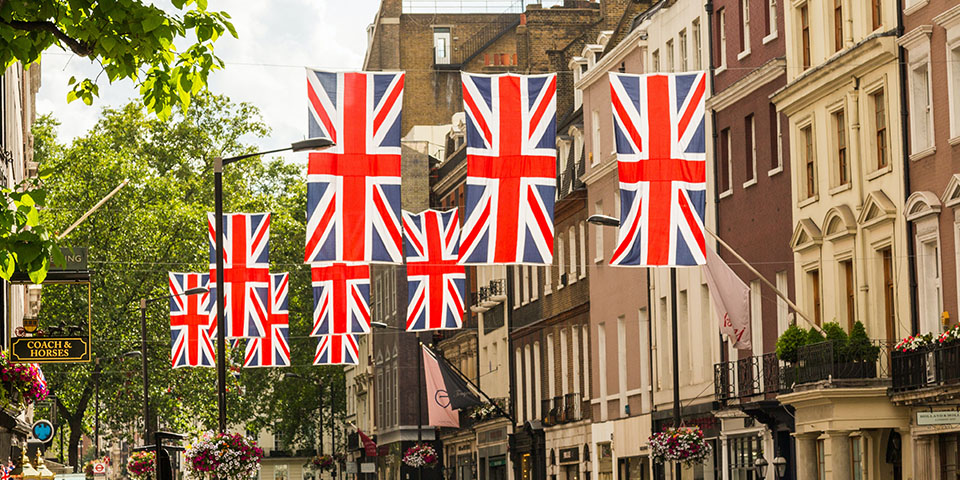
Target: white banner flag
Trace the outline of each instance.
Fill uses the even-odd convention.
[[[709,245],[706,249],[706,262],[704,268],[711,297],[720,321],[720,331],[733,339],[735,348],[747,350],[752,349],[750,326],[750,315],[749,288]]]

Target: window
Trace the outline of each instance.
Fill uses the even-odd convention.
[[[653,50],[651,58],[651,72],[655,73],[660,72],[660,55],[659,50]]]
[[[765,27],[765,35],[770,39],[775,38],[777,34],[777,19],[776,0],[767,0],[767,4],[765,20],[766,20]]]
[[[568,353],[567,329],[565,327],[560,329],[559,337],[560,357],[560,374],[561,382],[560,386],[561,388],[560,395],[564,395],[569,392],[568,369],[568,361],[567,363]]]
[[[889,163],[887,148],[887,129],[885,99],[884,91],[881,89],[871,95],[873,104],[876,135],[875,139],[876,143],[875,147],[876,155],[876,168],[879,169],[887,167]]]
[[[701,69],[701,58],[702,53],[701,44],[699,18],[693,21],[691,33],[693,37],[694,47],[694,52],[693,67],[696,71]]]
[[[590,228],[593,228],[595,236],[594,243],[595,241],[595,262],[601,262],[604,256],[603,235],[603,226],[595,225]],[[603,215],[603,206],[602,201],[595,201],[594,212],[597,215]]]
[[[802,143],[800,147],[804,166],[805,190],[806,198],[811,198],[817,195],[818,190],[817,181],[814,146],[813,139],[812,124],[800,129]]]
[[[842,2],[845,0],[834,0],[833,15],[833,21],[834,51],[837,52],[843,49],[843,23]]]
[[[731,176],[730,155],[730,135],[729,128],[721,130],[720,138],[719,167],[720,175],[719,179],[720,183],[720,189],[721,193],[730,191],[732,182]]]
[[[606,345],[607,335],[605,322],[598,323],[597,338],[598,344],[599,390],[601,421],[606,421],[607,417],[606,396],[607,398],[607,374],[608,372],[606,364]]]
[[[579,326],[574,325],[571,329],[570,339],[571,337],[572,367],[572,392],[576,393],[580,391],[581,379],[581,369],[583,368],[580,359]]]
[[[757,182],[756,148],[755,135],[756,133],[754,115],[750,113],[745,119],[744,123],[745,135],[745,152],[746,182],[743,187],[749,186]]]
[[[825,457],[825,441],[822,439],[818,439],[816,442],[817,454],[817,480],[826,480]]]
[[[674,60],[674,43],[672,39],[666,42],[665,50],[666,60],[666,72],[674,72],[675,63]]]
[[[753,435],[748,436],[730,437],[728,440],[728,450],[729,466],[727,479],[731,480],[754,480],[754,463],[759,456],[762,449],[761,440],[759,436]]]
[[[513,266],[514,280],[514,298],[513,307],[517,308],[521,305],[522,291],[521,266],[517,265]]]
[[[587,275],[587,266],[586,253],[587,249],[586,244],[586,223],[581,221],[578,226],[579,242],[578,241],[579,249],[579,255],[580,259],[579,268],[579,274],[580,278],[585,278]]]
[[[556,256],[558,268],[558,281],[557,290],[561,289],[567,284],[566,277],[566,270],[564,252],[564,236],[561,234],[556,236],[557,244],[557,254]]]
[[[843,288],[842,297],[844,302],[848,331],[852,331],[853,326],[856,320],[855,311],[855,301],[856,303],[854,276],[852,259],[839,262],[843,283]]]
[[[451,37],[450,32],[450,28],[446,27],[436,27],[434,30],[434,44],[435,64],[450,64],[450,41]]]
[[[726,69],[726,36],[725,19],[726,9],[721,7],[718,11],[717,19],[718,17],[718,25],[717,29],[718,35],[719,55],[718,64],[720,69]]]
[[[531,295],[530,280],[531,275],[529,266],[520,266],[521,274],[521,289],[523,301],[523,305],[529,303],[531,299]]]
[[[932,113],[930,92],[929,63],[925,60],[912,68],[910,74],[910,100],[911,146],[912,153],[917,153],[933,146]]]
[[[751,322],[750,326],[751,330],[750,334],[753,353],[756,357],[764,354],[763,343],[762,326],[763,322],[762,307],[762,293],[760,280],[752,280],[749,285],[749,295]]]
[[[811,64],[810,30],[808,5],[805,4],[800,7],[800,12],[799,14],[801,26],[800,30],[801,34],[802,62],[802,67],[805,69],[809,68]]]
[[[571,284],[577,281],[577,265],[576,254],[577,250],[576,245],[576,240],[575,227],[571,226],[568,231],[568,235],[569,241],[568,245],[569,257],[569,271],[567,284]]]
[[[278,464],[274,466],[274,480],[288,480],[289,478],[288,465],[282,464]]]
[[[539,275],[540,267],[532,266],[534,267],[530,267],[529,273],[531,274],[531,283],[530,287],[531,291],[531,300],[535,300],[538,298],[539,290]]]
[[[939,248],[936,235],[929,238],[918,239],[919,246],[917,260],[919,288],[920,328],[922,332],[941,332],[940,316],[943,309],[942,305]]]
[[[884,302],[884,316],[887,339],[892,340],[896,339],[896,319],[894,289],[893,277],[894,278],[892,255],[891,248],[885,248],[879,252],[882,262],[882,266]]]
[[[862,437],[858,436],[850,437],[850,452],[851,474],[851,480],[863,480],[864,470],[863,466],[862,443]]]
[[[850,173],[847,149],[847,139],[845,117],[844,110],[840,109],[832,114],[835,134],[834,140],[836,151],[836,185],[845,185],[849,183],[850,179]]]
[[[554,345],[554,335],[551,333],[546,335],[546,353],[547,375],[547,393],[546,398],[549,399],[557,395],[555,380],[556,376],[555,348]]]
[[[769,122],[768,126],[775,129],[775,134],[770,136],[771,144],[771,151],[770,174],[778,172],[782,169],[782,134],[780,117],[775,105],[772,101],[769,105]]]
[[[625,318],[621,315],[617,320],[617,380],[618,382],[617,389],[620,401],[620,415],[625,415],[624,405],[626,405],[627,399],[627,390],[626,386],[627,380],[627,354],[626,331]]]
[[[810,294],[812,301],[812,306],[814,313],[814,320],[817,326],[821,325],[821,309],[820,286],[820,273],[818,269],[812,269],[807,274],[809,281],[808,288],[810,288]]]
[[[515,349],[515,381],[517,385],[523,385],[523,366],[521,349],[519,347]],[[517,420],[523,421],[524,419],[525,406],[523,392],[517,387],[516,399],[517,401],[516,411],[518,418]]]
[[[581,334],[583,360],[582,364],[583,376],[582,374],[583,382],[583,400],[587,400],[590,399],[590,364],[591,358],[589,352],[589,325],[584,325],[582,328],[582,336]]]
[[[948,50],[949,87],[951,108],[950,113],[951,138],[960,137],[960,43],[954,45]]]
[[[554,267],[552,264],[545,267],[544,272],[544,296],[548,295],[552,293],[552,287],[554,271]]]
[[[789,326],[788,321],[789,311],[787,302],[777,295],[777,314],[778,336],[784,332]],[[787,270],[776,272],[775,280],[777,289],[781,292],[785,294],[788,292],[788,283]]]
[[[871,0],[872,26],[874,30],[880,28],[882,21],[882,7],[881,0]]]
[[[524,346],[524,359],[523,364],[525,368],[525,375],[523,378],[523,383],[526,387],[526,420],[534,420],[535,409],[534,408],[535,401],[534,392],[534,385],[540,386],[534,382],[531,354],[531,347],[529,344]]]
[[[687,39],[687,33],[685,29],[680,31],[678,38],[678,43],[680,63],[679,65],[680,71],[687,71],[688,69]]]
[[[750,49],[750,21],[749,0],[740,0],[740,10],[741,26],[739,40],[740,51],[742,54],[749,53]]]
[[[600,119],[598,110],[594,110],[591,115],[592,125],[592,130],[591,161],[591,165],[597,165],[601,159],[601,147],[600,143],[601,139],[601,130]]]

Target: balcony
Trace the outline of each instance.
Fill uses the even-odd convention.
[[[575,422],[583,420],[582,398],[580,393],[570,393],[564,395],[542,400],[542,412],[544,412],[543,422],[545,426],[551,426]]]
[[[769,396],[792,391],[799,386],[824,381],[862,381],[891,378],[891,354],[893,342],[873,339],[872,343],[879,351],[876,362],[848,361],[835,354],[833,342],[824,342],[803,346],[798,349],[798,361],[794,364],[781,361],[772,353],[715,364],[715,393],[717,400],[725,404],[736,402],[742,404],[759,400]],[[960,379],[960,372],[953,375]],[[958,363],[954,366],[960,366],[960,357]]]
[[[892,369],[892,392],[906,392],[934,387],[942,387],[946,389],[953,386],[960,392],[960,343],[953,343],[944,345],[936,345],[918,350],[906,352],[893,352],[891,357]]]
[[[479,287],[475,296],[474,301],[471,307],[471,311],[478,313],[486,312],[499,304],[504,302],[507,298],[505,293],[506,283],[504,279],[490,280],[488,285]]]

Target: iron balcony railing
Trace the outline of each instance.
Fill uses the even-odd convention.
[[[960,342],[943,345],[939,344],[913,351],[902,352],[894,351],[891,356],[892,370],[892,387],[894,391],[906,391],[929,387],[960,384]]]
[[[725,402],[748,399],[759,396],[771,395],[790,391],[797,385],[832,379],[862,379],[889,378],[891,373],[891,358],[892,342],[875,339],[871,342],[878,350],[877,360],[872,362],[850,361],[835,353],[834,344],[830,342],[823,342],[798,348],[798,362],[790,363],[778,359],[775,353],[771,353],[715,364],[715,395],[718,401]]]
[[[541,405],[543,416],[542,420],[545,425],[549,426],[579,421],[583,419],[582,397],[580,393],[569,393],[564,395],[543,399]]]

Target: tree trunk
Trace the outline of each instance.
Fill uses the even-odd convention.
[[[67,449],[68,451],[68,463],[73,466],[75,472],[79,472],[79,447],[83,432],[83,421],[92,393],[92,387],[90,383],[86,384],[77,403],[75,411],[71,412],[63,403],[61,399],[57,396],[58,409],[70,428],[70,432]]]

